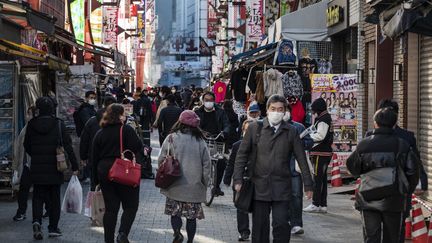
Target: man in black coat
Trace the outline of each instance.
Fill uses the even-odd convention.
[[[365,242],[404,242],[404,236],[403,232],[407,198],[413,193],[418,182],[419,174],[419,165],[418,158],[408,143],[396,135],[393,129],[397,121],[397,115],[392,108],[387,107],[379,110],[374,115],[375,129],[370,136],[361,141],[358,145],[356,150],[350,156],[347,161],[347,167],[350,173],[355,176],[361,176],[363,180],[368,181],[368,184],[362,185],[359,193],[356,199],[356,209],[362,212],[364,239]],[[395,181],[386,181],[386,178],[393,178],[393,174],[399,170],[406,176],[407,184],[402,180],[402,176],[397,176]],[[388,184],[393,185],[398,189],[393,191],[388,187],[384,190],[374,193],[371,191],[381,189],[383,184]],[[379,173],[381,181],[377,181],[377,177],[370,173]],[[388,177],[383,173],[389,173]],[[404,187],[400,191],[399,187]],[[383,230],[383,236],[380,235]]]
[[[134,105],[134,113],[135,115],[139,120],[141,127],[143,130],[143,142],[148,146],[150,146],[150,128],[152,124],[154,117],[154,115],[152,109],[152,103],[149,97],[148,96],[148,90],[146,89],[145,88],[141,94],[140,98]]]
[[[91,184],[91,188],[93,191],[95,187],[94,180],[91,175],[92,175],[91,170],[92,166],[91,157],[91,148],[93,140],[96,134],[100,130],[100,126],[99,124],[107,107],[112,104],[116,103],[116,99],[112,96],[106,96],[104,100],[104,108],[98,110],[96,116],[89,119],[84,128],[81,135],[80,140],[80,156],[82,163],[83,167],[83,180],[90,179]]]
[[[78,109],[78,120],[79,124],[76,124],[78,136],[80,136],[82,132],[82,130],[85,125],[90,118],[96,115],[96,112],[95,107],[97,103],[96,97],[96,93],[93,91],[87,91],[85,94],[85,100]]]
[[[29,121],[24,141],[24,147],[26,152],[31,158],[31,164],[30,175],[34,186],[33,195],[33,235],[36,240],[42,240],[43,236],[41,229],[43,209],[43,204],[48,194],[51,203],[48,228],[50,237],[56,237],[62,235],[58,228],[58,224],[60,217],[60,189],[64,179],[63,173],[57,170],[57,154],[56,150],[59,146],[63,146],[72,166],[73,175],[78,175],[78,164],[72,146],[72,142],[70,136],[66,132],[66,128],[63,121],[54,116],[54,104],[49,97],[41,97],[36,102],[36,107],[39,112],[38,116]]]
[[[229,134],[231,129],[229,121],[225,111],[215,104],[215,94],[211,92],[206,92],[203,96],[203,104],[196,112],[200,119],[200,128],[209,136],[215,137],[222,133],[224,139]],[[223,196],[224,192],[220,189],[220,185],[222,181],[224,171],[226,167],[226,163],[225,159],[220,159],[217,164],[217,179],[216,186],[213,192],[216,196]]]
[[[168,104],[169,105],[161,110],[159,118],[157,122],[157,125],[161,135],[161,139],[163,142],[170,132],[174,124],[178,121],[179,117],[182,112],[182,109],[177,105],[175,96],[171,94],[166,97]]]

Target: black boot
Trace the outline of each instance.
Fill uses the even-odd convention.
[[[184,237],[181,233],[180,231],[175,231],[174,236],[173,243],[182,243],[184,239]]]
[[[119,243],[129,243],[129,241],[127,235],[125,233],[119,232],[118,237],[117,235],[116,242]]]

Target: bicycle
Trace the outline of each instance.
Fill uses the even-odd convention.
[[[225,142],[220,142],[216,141],[222,136],[222,133],[221,133],[214,138],[210,136],[208,136],[210,137],[204,136],[210,153],[211,161],[211,171],[210,178],[209,182],[207,186],[207,193],[205,203],[206,207],[211,205],[213,201],[215,196],[214,189],[216,188],[217,180],[217,164],[219,160],[224,159]]]

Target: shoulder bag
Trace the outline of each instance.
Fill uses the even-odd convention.
[[[166,189],[172,185],[180,176],[181,178],[181,171],[180,164],[178,160],[174,155],[175,155],[173,147],[173,135],[169,135],[168,140],[168,146],[167,153],[165,157],[163,162],[160,165],[156,175],[155,182],[155,186],[162,189]]]
[[[140,185],[141,175],[141,165],[136,162],[135,154],[132,151],[128,150],[123,151],[123,126],[121,126],[120,131],[120,152],[121,156],[120,158],[116,158],[109,172],[108,177],[109,180],[123,185],[129,186],[136,187]],[[128,152],[133,156],[132,160],[127,159],[124,155]]]
[[[254,144],[254,156],[253,160],[249,162],[248,168],[249,176],[244,178],[241,187],[240,192],[236,192],[234,200],[235,207],[240,210],[244,212],[252,212],[253,208],[254,192],[254,185],[251,179],[254,172],[254,169],[257,157],[257,147],[260,139],[261,133],[263,126],[263,121],[257,121],[257,127],[256,140]]]
[[[58,139],[58,144],[56,150],[57,168],[57,169],[59,172],[63,172],[67,170],[68,169],[67,156],[66,156],[63,144],[62,130],[61,126],[61,122],[62,121],[58,120],[58,130],[59,134]]]

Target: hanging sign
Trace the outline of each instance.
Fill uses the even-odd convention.
[[[103,44],[108,45],[112,47],[116,47],[117,45],[117,33],[118,29],[117,22],[118,7],[114,6],[104,6],[103,11]]]
[[[216,13],[216,0],[207,0],[208,2],[207,30],[207,38],[212,39],[216,39],[216,37],[218,30],[217,26],[218,20]]]
[[[246,3],[247,12],[246,29],[246,37],[248,42],[260,42],[263,38],[264,34],[263,7],[263,0],[247,0]]]

